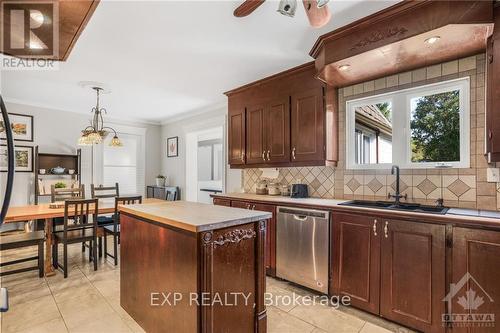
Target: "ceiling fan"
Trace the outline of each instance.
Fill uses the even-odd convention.
[[[327,24],[331,18],[331,14],[327,5],[330,0],[302,0],[307,16],[312,27],[319,28]],[[263,4],[265,0],[247,0],[234,10],[233,15],[236,17],[243,17],[249,15],[261,5]],[[293,17],[295,14],[297,7],[297,0],[280,0],[278,8],[278,12],[286,16]]]

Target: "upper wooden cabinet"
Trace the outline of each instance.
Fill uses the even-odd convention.
[[[293,162],[310,161],[325,161],[325,133],[324,122],[325,112],[323,104],[323,90],[320,88],[302,92],[292,95],[292,108],[291,112],[292,116],[291,124],[292,128],[292,149],[291,153]]]
[[[245,165],[245,135],[246,131],[245,110],[244,108],[239,108],[241,109],[233,110],[228,116],[228,152],[229,156],[228,158],[229,164],[234,165]]]
[[[486,152],[488,155],[489,162],[500,162],[500,7],[496,7],[494,12],[495,16],[495,27],[493,35],[488,39],[487,50],[487,58],[486,103]]]
[[[234,90],[227,92],[229,109],[228,113],[229,121],[229,162],[232,167],[241,168],[248,167],[275,167],[315,165],[325,165],[325,111],[323,91],[323,84],[315,78],[315,72],[314,63],[309,63]],[[244,144],[241,145],[242,126],[241,121],[242,110],[246,110],[244,120]]]

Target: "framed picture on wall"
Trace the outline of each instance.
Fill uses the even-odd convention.
[[[15,172],[33,172],[33,162],[34,160],[33,147],[27,146],[15,146],[14,150],[15,158]],[[0,172],[7,172],[7,145],[0,145]]]
[[[166,147],[167,145],[167,157],[178,157],[178,136],[174,137],[167,138]]]
[[[13,133],[13,138],[18,141],[33,142],[33,116],[29,115],[25,115],[12,113],[9,113],[9,117]],[[4,120],[0,120],[0,138],[5,140],[5,125],[3,121]]]

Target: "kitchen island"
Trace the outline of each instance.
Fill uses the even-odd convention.
[[[264,256],[266,221],[272,217],[270,213],[181,201],[148,204],[120,206],[121,239],[120,298],[121,306],[148,332],[266,332],[266,310],[264,304],[265,279]]]

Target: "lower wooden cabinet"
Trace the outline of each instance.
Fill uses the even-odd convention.
[[[442,324],[442,316],[445,312],[445,304],[443,300],[445,296],[446,277],[445,248],[446,244],[445,226],[423,223],[384,219],[359,214],[333,213],[332,273],[331,294],[350,296],[352,305],[415,329],[426,332],[444,332],[445,328]]]
[[[380,226],[381,252],[381,279],[380,302],[380,315],[388,319],[424,332],[444,332],[442,316],[445,312],[446,280],[445,272],[446,268],[445,253],[446,243],[445,226],[425,223],[391,220],[383,220]]]
[[[453,332],[468,333],[491,333],[500,331],[500,232],[495,231],[460,228],[456,227],[453,232],[452,272],[452,282],[456,287],[447,297],[451,305],[451,314],[469,314],[473,316],[477,315],[482,316],[482,322],[473,323],[472,327],[466,328],[461,328],[458,322],[452,323]],[[492,318],[496,321],[493,327],[489,326],[488,320]]]
[[[352,305],[358,308],[377,314],[379,313],[380,271],[380,236],[378,220],[367,216],[335,213],[333,215],[333,241],[331,242],[332,250],[332,264],[333,272],[330,287],[330,293],[337,295],[345,295],[350,296]]]
[[[273,216],[268,222],[266,229],[265,256],[265,263],[266,271],[267,275],[272,276],[276,276],[276,206],[274,205],[261,204],[243,201],[231,200],[231,207],[271,212]]]
[[[225,206],[230,207],[231,205],[231,201],[226,199],[217,198],[213,198],[213,204],[216,205]]]

